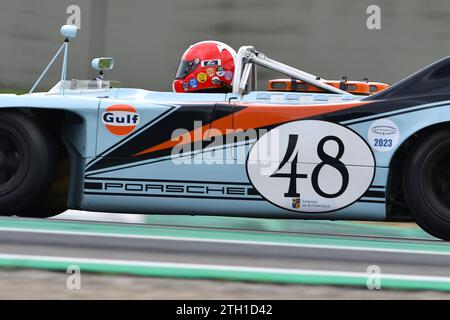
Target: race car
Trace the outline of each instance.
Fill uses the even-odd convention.
[[[119,87],[118,83],[103,79],[102,72],[113,67],[112,58],[94,58],[92,65],[101,72],[95,80],[66,80],[68,41],[75,37],[76,27],[64,26],[60,32],[67,38],[28,95],[0,94],[0,213],[6,215],[48,217],[69,209],[124,213],[210,215],[296,219],[400,221],[416,221],[424,230],[441,239],[450,240],[450,57],[437,61],[396,84],[370,96],[355,95],[329,84],[323,79],[269,58],[251,46],[243,46],[238,50],[231,93],[185,93],[161,92]],[[323,92],[299,92],[295,90],[257,90],[257,66],[278,72],[290,79],[311,85]],[[33,93],[34,89],[61,52],[65,54],[61,81],[47,92]]]

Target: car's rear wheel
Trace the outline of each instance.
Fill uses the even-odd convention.
[[[405,168],[403,182],[404,195],[407,203],[417,223],[427,232],[436,237],[446,240],[450,240],[450,129],[445,129],[434,133],[424,139],[410,152]]]
[[[38,123],[35,119],[17,111],[12,110],[0,112],[0,215],[11,215],[18,214],[26,208],[31,208],[48,189],[54,176],[55,160],[55,150],[52,140],[42,127]]]

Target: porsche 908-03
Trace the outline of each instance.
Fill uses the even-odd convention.
[[[249,46],[241,47],[237,54],[231,93],[185,93],[161,92],[119,87],[118,83],[100,78],[92,80],[66,80],[68,46],[76,31],[74,27],[64,26],[62,32],[66,40],[29,93],[21,95],[0,94],[0,214],[7,215],[46,217],[55,215],[69,208],[95,211],[152,214],[180,214],[302,219],[414,221],[434,236],[450,240],[450,57],[437,61],[387,89],[383,84],[366,82],[328,81],[271,59]],[[47,92],[34,93],[36,86],[60,53],[65,53],[61,81]],[[265,90],[257,90],[258,67],[285,74],[286,79],[271,80]],[[112,68],[112,58],[96,58],[92,64],[100,72]]]

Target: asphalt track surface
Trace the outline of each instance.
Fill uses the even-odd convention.
[[[149,224],[135,225],[99,222],[64,221],[10,218],[0,218],[0,266],[52,270],[64,270],[70,265],[77,264],[83,270],[93,272],[179,278],[210,279],[220,279],[242,281],[323,285],[337,285],[366,287],[368,282],[376,283],[377,279],[383,288],[450,291],[450,244],[428,236],[404,237],[392,236],[377,232],[361,234],[357,222],[343,231],[338,228],[336,232],[308,232],[308,222],[305,222],[305,231],[296,232],[276,231],[261,231],[227,228],[220,226],[197,226]],[[333,223],[327,222],[326,227]]]

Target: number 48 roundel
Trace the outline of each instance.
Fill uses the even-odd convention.
[[[249,153],[247,161],[247,170],[249,178],[253,185],[264,198],[277,206],[294,211],[316,213],[338,210],[351,204],[360,198],[370,186],[374,177],[375,169],[375,162],[373,154],[367,143],[357,134],[351,130],[339,125],[329,122],[314,120],[300,120],[276,127],[260,138],[253,146]]]

